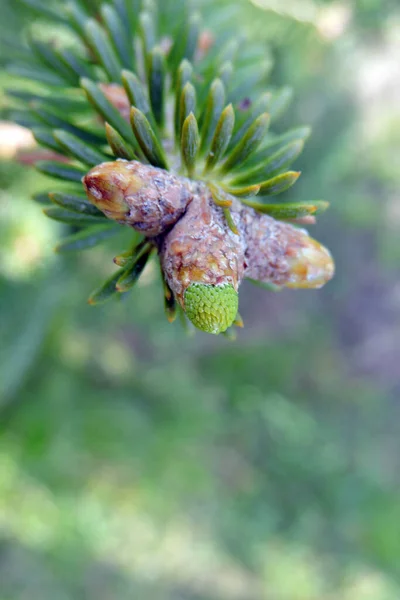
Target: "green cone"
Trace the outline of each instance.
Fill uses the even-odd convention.
[[[238,310],[238,295],[231,284],[216,285],[216,286],[198,283],[193,283],[187,289],[184,296],[185,306],[185,312],[192,323],[199,329],[208,333],[218,334],[227,330],[233,323],[236,317]]]

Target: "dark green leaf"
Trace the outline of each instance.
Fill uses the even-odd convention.
[[[270,179],[260,184],[260,195],[275,195],[283,192],[292,187],[299,177],[301,172],[288,171],[288,172],[281,174]]]
[[[20,3],[33,10],[39,15],[48,19],[54,22],[59,22],[64,23],[65,21],[62,15],[59,11],[54,10],[46,4],[41,0],[19,0]]]
[[[88,13],[92,15],[95,14],[97,17],[97,11],[99,7],[99,5],[98,0],[74,0],[72,1],[76,2],[82,6]]]
[[[272,60],[272,55],[264,43],[266,42],[248,43],[252,41],[246,36],[242,36],[242,44],[240,47],[240,52],[237,57],[237,61],[240,66],[244,66],[248,67],[258,63],[262,60],[266,58]]]
[[[12,75],[30,80],[38,81],[38,82],[53,86],[65,86],[64,78],[56,73],[44,67],[36,66],[30,66],[22,64],[15,64],[13,63],[6,66],[5,71]]]
[[[44,43],[36,40],[30,39],[30,46],[38,57],[51,72],[56,73],[64,79],[65,83],[73,86],[78,83],[78,76],[62,61],[60,59],[50,45]]]
[[[192,65],[186,60],[183,60],[180,65],[177,71],[175,89],[175,115],[174,119],[175,127],[175,132],[177,140],[180,140],[180,107],[181,97],[182,91],[185,86],[190,80],[192,75],[193,69]]]
[[[195,114],[196,108],[196,93],[195,89],[192,84],[189,82],[184,86],[182,91],[180,100],[179,119],[179,128],[178,132],[179,140],[181,140],[183,123],[189,115],[191,113]]]
[[[156,47],[152,51],[149,57],[148,82],[150,102],[155,119],[158,125],[162,128],[164,120],[164,105],[165,83],[165,61],[164,56],[160,48]]]
[[[134,250],[129,250],[120,254],[115,257],[114,257],[113,261],[117,266],[126,268],[132,265],[134,261]]]
[[[78,113],[86,109],[87,105],[83,97],[81,98],[74,96],[75,97],[57,96],[54,94],[41,95],[17,89],[6,89],[5,91],[6,95],[20,100],[25,104],[30,104],[35,106],[48,105],[65,112]]]
[[[56,52],[60,59],[75,75],[75,81],[74,85],[78,85],[80,77],[87,77],[89,78],[93,76],[93,71],[91,67],[77,56],[75,53],[68,49],[63,48],[61,49],[57,49]]]
[[[21,38],[20,36],[16,36],[15,33],[10,31],[5,32],[3,28],[2,32],[2,36],[0,42],[0,46],[5,49],[2,57],[3,61],[6,59],[6,56],[12,57],[15,59],[22,60],[24,63],[32,58],[32,54],[29,48]]]
[[[210,171],[219,161],[223,156],[229,144],[233,131],[235,120],[235,113],[231,103],[223,111],[217,124],[213,138],[211,143],[211,147],[207,157],[204,172]]]
[[[208,186],[211,192],[213,200],[217,206],[224,208],[228,208],[232,206],[233,198],[229,194],[219,187],[209,182]]]
[[[42,128],[43,124],[39,119],[28,110],[13,110],[7,113],[7,119],[17,124],[30,129],[37,127],[38,129]]]
[[[204,117],[201,128],[201,138],[202,136],[201,149],[203,152],[207,150],[210,143],[215,133],[215,129],[225,104],[225,89],[223,84],[220,79],[215,79],[211,85],[207,99]]]
[[[181,148],[182,159],[187,169],[189,177],[192,177],[194,173],[196,160],[199,148],[199,134],[197,121],[193,113],[190,113],[183,123],[182,131]]]
[[[110,227],[110,225],[100,226],[89,227],[65,238],[56,246],[55,251],[58,253],[64,253],[85,250],[97,246],[107,239],[114,236],[119,233],[119,229],[115,227]]]
[[[200,31],[201,19],[199,14],[192,14],[189,18],[185,36],[184,41],[183,53],[179,59],[186,59],[192,61],[198,44],[198,40]]]
[[[67,131],[84,141],[95,144],[104,144],[104,138],[92,132],[72,124],[67,120],[62,118],[53,112],[39,106],[32,108],[32,114],[36,116],[44,123],[50,126],[51,128],[60,129]]]
[[[39,144],[48,148],[58,153],[62,153],[63,152],[62,148],[54,138],[51,130],[40,128],[34,127],[36,128],[31,129],[35,139]]]
[[[251,90],[256,87],[263,85],[267,76],[271,70],[273,65],[272,61],[268,59],[242,69],[236,70],[234,81],[236,85],[230,92],[230,99],[233,103],[241,101],[243,98],[243,90]]]
[[[85,91],[90,102],[107,122],[125,139],[136,148],[136,140],[131,129],[128,124],[115,107],[111,104],[97,85],[93,81],[83,78],[81,81],[81,86]]]
[[[149,242],[147,238],[143,237],[142,235],[135,231],[134,234],[134,243],[130,249],[114,257],[113,262],[117,265],[121,267],[127,268],[133,265],[136,259],[145,247],[149,247]]]
[[[85,30],[88,41],[99,62],[103,67],[108,76],[110,81],[115,83],[121,80],[121,73],[122,66],[115,51],[102,27],[93,19],[89,19],[85,26]]]
[[[97,217],[89,215],[81,214],[67,210],[57,207],[51,207],[43,210],[47,217],[60,222],[76,226],[87,226],[93,224],[104,224],[104,216],[100,217]]]
[[[120,135],[113,127],[106,123],[105,128],[107,140],[114,155],[118,158],[129,160],[133,160],[136,158],[135,153],[133,149]]]
[[[78,34],[83,40],[86,44],[86,36],[85,27],[87,23],[88,17],[86,13],[74,2],[68,2],[65,8],[66,12],[69,22],[72,27]]]
[[[274,93],[270,103],[269,110],[270,115],[271,119],[275,120],[283,114],[289,105],[291,100],[293,96],[293,89],[289,87],[285,87]]]
[[[139,10],[140,4],[140,0],[114,0],[114,5],[117,12],[120,18],[121,22],[124,25],[128,38],[131,34],[131,32],[136,30],[137,26],[137,21]]]
[[[221,169],[226,172],[246,160],[251,153],[254,152],[261,142],[269,126],[270,119],[268,113],[264,113],[257,118],[228,156]]]
[[[277,219],[286,220],[291,220],[313,215],[322,214],[329,206],[329,202],[317,201],[309,203],[293,203],[271,204],[266,204],[244,200],[242,202],[261,213],[269,215]]]
[[[81,140],[67,132],[62,130],[54,130],[54,139],[74,158],[91,167],[106,161],[110,159],[106,155],[99,152]]]
[[[176,318],[178,313],[178,309],[175,297],[169,285],[164,276],[162,269],[161,270],[161,275],[164,293],[164,307],[167,318],[170,323],[174,322]]]
[[[167,167],[167,161],[163,150],[149,122],[143,113],[134,107],[131,107],[131,123],[137,141],[143,153],[147,159],[152,165],[166,169]]]
[[[47,97],[36,94],[22,90],[11,88],[6,88],[5,91],[6,95],[15,98],[24,102],[28,103],[32,101],[45,101]]]
[[[191,63],[185,58],[180,64],[177,70],[177,75],[176,86],[180,98],[180,94],[185,84],[190,81],[193,73],[193,67]]]
[[[234,234],[239,235],[239,232],[233,219],[229,208],[222,208],[223,213],[226,220],[229,228]]]
[[[254,196],[258,194],[260,190],[260,184],[255,184],[242,187],[232,187],[221,184],[224,190],[229,194],[239,197],[249,197]]]
[[[256,103],[252,104],[248,110],[244,114],[240,119],[241,113],[238,109],[237,113],[237,117],[240,121],[238,130],[235,133],[232,139],[231,148],[233,148],[242,138],[245,133],[249,128],[256,118],[268,111],[271,98],[271,94],[269,92],[265,92]]]
[[[93,205],[82,197],[73,194],[58,192],[50,192],[49,195],[52,201],[59,206],[64,209],[81,214],[90,215],[105,219],[105,215],[100,211]]]
[[[231,81],[234,72],[234,68],[233,65],[231,61],[226,61],[221,67],[219,70],[218,74],[218,78],[221,80],[224,85],[227,90]]]
[[[299,155],[303,149],[304,145],[304,141],[295,141],[285,146],[270,157],[265,163],[238,174],[231,183],[234,185],[239,185],[248,181],[257,182],[264,181],[269,178],[274,176],[288,167]]]
[[[43,205],[51,205],[51,201],[49,195],[49,193],[45,192],[41,193],[37,193],[32,196],[32,200],[37,203]]]
[[[100,304],[110,299],[118,294],[116,287],[116,285],[121,276],[124,272],[124,269],[119,269],[96,290],[89,296],[88,303],[91,305],[95,305]]]
[[[239,49],[239,41],[236,39],[229,39],[222,48],[219,53],[216,59],[216,63],[222,64],[228,61],[234,61]]]
[[[156,39],[155,34],[155,30],[153,18],[151,14],[147,12],[142,12],[139,17],[139,31],[142,42],[143,47],[143,51],[146,65],[148,64],[148,59],[149,55],[155,44]]]
[[[83,169],[59,162],[53,161],[39,161],[34,165],[40,172],[46,175],[59,179],[68,181],[79,182],[80,184],[82,177],[87,173]]]
[[[304,141],[308,138],[311,132],[311,127],[298,127],[290,130],[280,135],[276,135],[269,133],[267,135],[265,141],[260,148],[250,159],[246,164],[253,166],[258,165],[261,163],[265,163],[266,159],[270,158],[273,153],[290,143]]]
[[[154,248],[151,244],[146,244],[138,254],[135,258],[134,264],[124,271],[124,272],[118,280],[116,286],[117,292],[125,292],[131,289],[137,282],[146,265],[149,258]]]
[[[193,14],[185,21],[183,25],[174,37],[174,42],[168,57],[168,61],[171,67],[171,70],[174,71],[176,66],[184,59],[191,60],[193,59],[195,51],[197,47],[201,20],[199,14]]]
[[[135,74],[130,71],[124,70],[122,73],[122,80],[125,90],[132,105],[138,109],[144,114],[148,117],[148,113],[150,113],[150,107],[146,92],[142,84],[139,79]]]
[[[132,68],[133,60],[133,45],[131,37],[127,33],[125,28],[116,10],[111,6],[107,5],[103,5],[100,10],[104,24],[115,49],[117,53],[122,66],[126,68]]]

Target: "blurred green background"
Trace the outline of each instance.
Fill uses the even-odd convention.
[[[271,76],[274,83],[292,85],[296,96],[282,126],[312,124],[313,133],[297,165],[303,174],[293,193],[298,200],[322,198],[331,201],[331,209],[311,231],[330,248],[337,262],[336,279],[320,292],[287,291],[276,294],[243,284],[240,310],[246,324],[236,343],[199,333],[189,339],[179,327],[165,322],[157,271],[150,268],[128,300],[91,308],[85,303],[89,293],[111,269],[111,258],[122,248],[111,245],[62,260],[51,251],[63,228],[45,218],[29,196],[50,183],[14,158],[17,146],[26,136],[1,122],[0,152],[0,600],[143,600],[398,600],[400,596],[400,286],[399,270],[400,196],[400,15],[398,1],[245,0],[229,4],[232,29],[247,28],[254,39],[268,40],[275,63]],[[0,34],[16,35],[33,18],[16,3],[2,0]],[[1,88],[10,86],[11,76],[1,73]],[[204,10],[205,20],[214,18],[211,3]]]

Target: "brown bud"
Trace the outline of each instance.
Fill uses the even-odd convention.
[[[244,272],[244,256],[245,246],[243,236],[234,234],[229,228],[222,210],[214,204],[209,189],[199,185],[199,191],[195,195],[186,212],[164,239],[160,252],[161,262],[166,279],[177,299],[195,325],[201,329],[213,333],[218,333],[227,329],[235,319],[237,311],[237,291]],[[239,229],[240,215],[238,211],[231,216]]]
[[[206,187],[200,193],[196,194],[189,206],[186,213],[177,223],[165,238],[161,251],[161,260],[168,283],[182,305],[184,292],[188,285],[194,282],[215,285],[223,283],[230,283],[236,291],[243,276],[244,264],[244,241],[241,235],[236,235],[229,229],[222,211],[213,201],[210,193]],[[239,227],[239,213],[233,213],[235,224]]]
[[[130,121],[130,114],[131,104],[126,93],[124,88],[120,85],[113,83],[100,83],[99,86],[109,102],[114,106],[125,120],[129,123]]]
[[[200,34],[198,42],[197,51],[196,56],[197,60],[202,60],[209,52],[215,43],[215,39],[213,35],[210,30],[203,30]]]
[[[177,177],[164,170],[134,161],[118,160],[114,162],[103,163],[93,168],[83,179],[84,184],[89,200],[109,218],[130,226],[147,236],[156,236],[168,230],[180,217],[184,212],[192,197],[187,181]]]
[[[334,265],[333,260],[328,250],[309,236],[306,231],[274,219],[266,215],[262,215],[250,208],[244,208],[241,213],[241,218],[245,231],[247,245],[246,254],[246,265],[245,276],[258,281],[271,283],[292,288],[320,288],[332,278],[334,273]]]

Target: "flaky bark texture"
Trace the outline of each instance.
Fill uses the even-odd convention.
[[[259,281],[294,288],[319,288],[332,278],[334,271],[334,263],[328,250],[308,235],[307,231],[258,213],[250,208],[244,208],[241,213],[241,220],[246,240],[246,247],[245,258],[246,262],[245,277]]]
[[[134,161],[118,160],[114,162],[103,163],[93,168],[83,179],[84,184],[89,200],[107,216],[121,223],[129,225],[147,236],[156,236],[165,232],[174,224],[184,212],[192,197],[189,187],[184,179],[175,176],[164,170]]]
[[[245,241],[243,235],[236,235],[229,229],[224,216],[222,210],[215,205],[208,189],[204,184],[200,184],[185,214],[162,241],[160,252],[160,257],[163,270],[169,285],[180,303],[184,308],[184,295],[187,288],[191,283],[199,283],[216,286],[229,284],[237,291],[244,274]],[[240,229],[240,213],[236,212],[232,214],[236,225]]]

